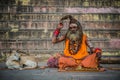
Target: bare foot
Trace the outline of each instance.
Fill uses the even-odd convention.
[[[99,68],[99,71],[104,72],[102,71],[106,71],[106,69],[104,68]]]
[[[58,72],[62,72],[67,70],[61,69],[59,69]]]
[[[44,69],[48,67],[46,66],[41,66],[40,69]]]

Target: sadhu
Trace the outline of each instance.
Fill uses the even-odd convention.
[[[99,70],[104,71],[105,69],[101,67],[99,62],[100,62],[101,55],[102,51],[100,48],[94,48],[92,44],[88,41],[87,35],[83,33],[82,27],[79,21],[74,18],[70,15],[65,15],[67,16],[62,17],[60,21],[60,22],[55,30],[54,30],[52,39],[52,43],[55,43],[53,44],[63,41],[65,41],[65,44],[64,53],[62,54],[57,53],[56,55],[49,58],[47,63],[48,65],[48,67],[58,67],[60,71],[65,70],[66,67],[79,67],[77,66],[81,67],[92,68],[97,68]],[[60,36],[59,35],[61,30],[64,26],[63,24],[63,20],[67,20],[65,19],[69,19],[69,23],[67,32],[64,34]],[[91,49],[90,50],[90,53],[88,53],[88,49],[87,48]]]

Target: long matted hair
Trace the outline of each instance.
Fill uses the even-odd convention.
[[[76,54],[79,49],[81,47],[82,39],[83,38],[83,31],[82,31],[82,27],[79,21],[76,20],[76,19],[71,16],[71,15],[67,15],[61,18],[61,22],[66,19],[69,19],[70,21],[69,21],[69,26],[70,26],[70,24],[74,23],[73,24],[77,24],[77,30],[75,36],[73,35],[73,37],[74,39],[72,39],[70,38],[71,32],[70,32],[70,27],[68,29],[67,33],[66,33],[66,39],[69,39],[70,40],[70,43],[69,43],[69,50],[72,50],[70,47],[71,45],[75,44],[73,43],[73,40],[77,38],[76,43],[77,44],[77,49],[75,51],[73,50],[73,53],[70,53],[73,54],[73,55]],[[75,37],[75,38],[74,37]]]

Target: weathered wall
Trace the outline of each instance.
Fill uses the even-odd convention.
[[[62,52],[64,48],[64,42],[57,44],[53,45],[51,42],[51,39],[53,31],[56,27],[57,24],[62,16],[69,14],[73,16],[81,22],[84,31],[87,35],[95,47],[99,47],[103,49],[103,55],[110,56],[120,56],[120,1],[118,0],[0,0],[0,51],[9,51],[10,49],[14,49],[14,48],[26,51],[32,53],[49,53]],[[65,26],[62,32],[66,32],[67,27]]]

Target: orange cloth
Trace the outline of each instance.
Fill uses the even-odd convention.
[[[66,57],[64,56],[60,57],[58,62],[59,66],[60,69],[64,69],[66,67],[75,67],[79,65],[80,65],[87,68],[97,68],[99,64],[97,57],[97,53],[101,53],[101,50],[96,50],[93,54],[86,56],[83,60],[75,59],[71,57]]]
[[[83,60],[82,61],[81,63],[83,67],[92,68],[97,68],[98,67],[98,63],[96,55],[96,53],[94,53],[90,55]]]
[[[58,62],[59,66],[58,64],[59,68],[59,69],[63,69],[67,67],[76,67],[78,65],[75,60],[74,58],[62,56],[62,57],[59,58]]]
[[[83,67],[92,68],[97,68],[99,64],[97,57],[97,53],[100,53],[101,55],[102,51],[101,49],[99,50],[100,49],[96,49],[93,54],[92,54],[88,56],[83,60],[82,61],[81,63]]]
[[[85,58],[87,56],[88,56],[89,53],[87,51],[87,47],[86,42],[87,36],[85,35],[83,35],[82,43],[80,48],[78,52],[76,53],[78,54],[72,55],[69,53],[69,46],[68,48],[70,40],[69,42],[68,38],[65,43],[64,55],[66,56],[70,56],[74,58],[75,59],[80,59],[78,60]]]

